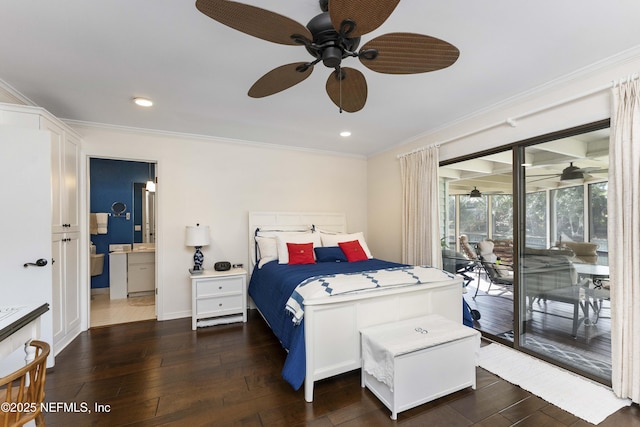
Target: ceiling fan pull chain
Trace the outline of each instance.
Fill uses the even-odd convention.
[[[343,76],[342,71],[340,66],[339,65],[336,69],[336,73],[337,77],[339,80],[339,95],[340,101],[339,112],[341,115],[343,111],[342,106],[342,84]]]

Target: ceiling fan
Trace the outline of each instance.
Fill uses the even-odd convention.
[[[490,195],[501,194],[504,192],[500,191],[480,192],[480,190],[476,189],[478,188],[474,186],[473,190],[470,191],[467,195],[472,198],[479,198],[483,196],[484,195]]]
[[[306,50],[314,59],[307,62],[292,63],[275,68],[258,79],[249,90],[248,96],[258,98],[269,96],[294,86],[309,77],[315,65],[321,62],[327,67],[333,69],[326,82],[326,93],[340,111],[356,112],[362,109],[366,102],[368,89],[364,75],[358,69],[342,66],[342,60],[356,56],[363,65],[374,71],[389,74],[412,74],[439,70],[452,65],[459,57],[459,50],[448,42],[426,35],[403,32],[384,34],[369,41],[358,51],[361,36],[375,30],[382,25],[395,9],[400,0],[319,0],[322,13],[312,18],[305,26],[289,18],[261,8],[228,0],[196,0],[196,7],[200,12],[221,23],[249,35],[279,44],[304,46]]]
[[[528,177],[533,178],[541,178],[529,182],[535,182],[544,180],[550,177],[559,177],[561,181],[580,180],[589,177],[591,173],[604,173],[608,172],[608,169],[603,169],[595,167],[581,168],[573,165],[573,162],[570,162],[570,165],[564,169],[561,173],[552,174],[532,175]]]

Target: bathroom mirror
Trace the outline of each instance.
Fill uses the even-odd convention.
[[[126,204],[122,202],[118,201],[117,201],[112,204],[111,209],[115,216],[119,216],[126,211]]]
[[[134,222],[134,243],[155,243],[155,193],[146,190],[146,183],[134,183],[133,196],[134,194],[134,206],[132,214]]]

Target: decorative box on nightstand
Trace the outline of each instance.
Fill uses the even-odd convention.
[[[190,276],[192,283],[192,330],[196,330],[198,326],[209,326],[237,322],[247,322],[247,307],[246,284],[247,271],[241,268],[235,268],[227,271],[204,270],[201,274]]]

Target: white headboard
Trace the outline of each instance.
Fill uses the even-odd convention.
[[[342,233],[347,233],[346,215],[344,213],[326,212],[249,212],[249,260],[251,271],[255,262],[255,232],[257,228],[262,228],[274,230],[299,230],[313,226],[317,229]]]

